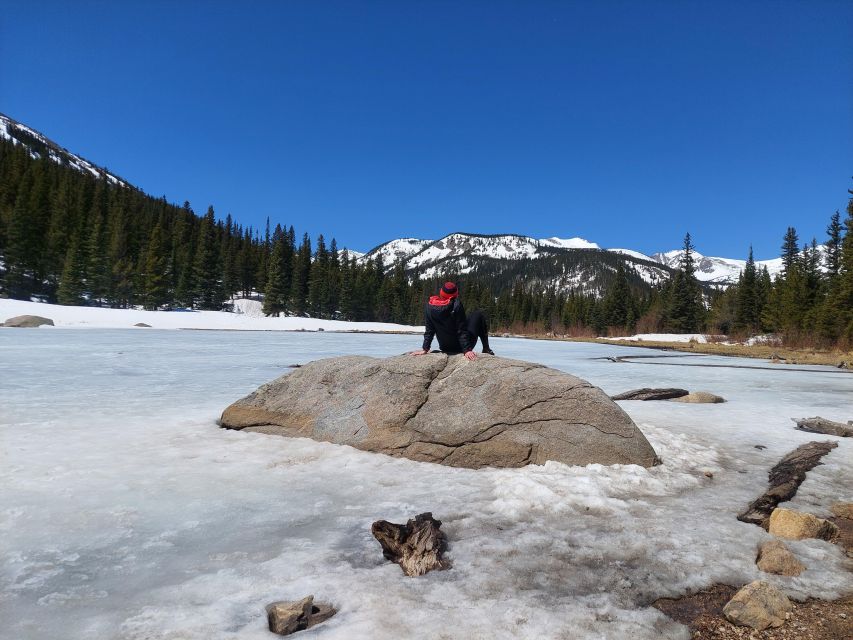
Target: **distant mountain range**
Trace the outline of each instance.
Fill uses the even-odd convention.
[[[641,288],[659,284],[669,278],[677,267],[681,251],[674,250],[648,255],[626,248],[602,248],[596,243],[577,237],[564,239],[556,237],[537,239],[521,235],[484,235],[468,233],[453,233],[437,240],[402,238],[386,242],[365,253],[349,252],[362,261],[379,257],[388,269],[403,259],[408,272],[426,278],[440,277],[449,274],[468,274],[504,281],[518,279],[567,291],[572,289],[589,293],[600,294],[611,281],[621,265],[631,281]],[[120,177],[62,147],[35,130],[0,113],[0,137],[25,146],[33,158],[47,157],[56,162],[109,181],[113,184],[135,188]],[[736,281],[745,264],[745,260],[707,256],[696,253],[697,278],[709,286],[726,286]],[[756,262],[759,268],[766,266],[772,277],[782,269],[782,258]]]
[[[464,233],[454,233],[437,240],[406,238],[392,240],[376,247],[359,258],[365,260],[380,257],[387,268],[403,259],[408,271],[417,273],[423,277],[436,277],[445,274],[474,274],[486,270],[493,274],[497,271],[523,271],[519,264],[546,266],[545,271],[551,271],[545,282],[561,289],[575,288],[590,292],[600,291],[602,277],[613,273],[619,264],[637,280],[653,285],[665,280],[678,267],[681,249],[647,255],[634,250],[619,248],[602,249],[598,244],[578,237],[564,239],[555,237],[540,239],[519,235],[484,235]],[[707,256],[695,252],[696,276],[703,283],[725,287],[735,282],[746,264],[746,260]],[[756,262],[759,269],[766,266],[771,276],[781,272],[782,258]]]

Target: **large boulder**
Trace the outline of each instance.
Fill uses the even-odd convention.
[[[51,319],[39,316],[31,315],[22,315],[7,319],[1,326],[5,327],[22,328],[35,328],[43,325],[54,326],[54,321]]]
[[[312,362],[265,385],[225,409],[220,422],[225,427],[346,444],[364,450],[461,467],[518,467],[552,460],[569,464],[635,464],[650,467],[658,462],[654,450],[627,414],[598,388],[575,376],[528,362],[485,356],[472,362],[461,356],[430,354],[419,356],[400,356],[384,359],[359,356],[338,357]]]

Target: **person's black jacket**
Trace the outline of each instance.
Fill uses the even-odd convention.
[[[440,350],[446,353],[463,353],[472,349],[472,341],[467,329],[466,315],[461,302],[458,297],[446,303],[435,296],[425,305],[425,330],[423,346],[423,350],[427,351],[430,349],[433,337],[437,337]]]

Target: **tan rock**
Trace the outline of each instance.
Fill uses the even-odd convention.
[[[23,315],[7,319],[1,326],[5,327],[24,328],[35,328],[43,325],[54,326],[54,321],[51,319],[39,316],[31,315]]]
[[[390,455],[460,467],[519,467],[551,460],[568,464],[635,464],[648,467],[657,463],[656,453],[629,416],[601,390],[580,378],[533,363],[497,357],[482,357],[472,362],[459,355],[430,354],[415,357],[408,355],[382,359],[359,356],[338,357],[311,362],[267,384],[225,409],[220,420],[223,427],[332,442]]]
[[[785,576],[799,576],[806,568],[787,547],[782,541],[774,540],[765,542],[760,546],[757,559],[757,565],[760,570],[769,573]]]
[[[783,508],[775,508],[769,519],[769,533],[779,537],[798,540],[799,539],[814,538],[832,541],[838,536],[838,527],[831,522],[808,513],[801,512]]]
[[[758,630],[763,630],[769,627],[778,627],[784,624],[787,613],[791,612],[792,606],[787,596],[775,587],[764,581],[755,581],[741,588],[724,607],[723,614],[729,621],[736,625],[748,626]]]
[[[274,633],[281,635],[287,635],[310,628],[326,620],[335,614],[336,610],[330,605],[323,603],[314,603],[312,594],[296,602],[281,601],[272,603],[266,606],[269,630]]]
[[[693,403],[723,403],[727,401],[720,396],[706,392],[699,391],[695,392],[691,392],[684,396],[671,399],[672,402]]]
[[[832,505],[830,508],[832,512],[836,517],[840,518],[849,519],[853,519],[853,503],[844,503],[840,502]]]

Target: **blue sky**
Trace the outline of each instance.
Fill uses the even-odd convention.
[[[846,2],[156,2],[58,2],[6,0],[0,17],[0,111],[36,128],[69,149],[105,166],[152,194],[180,203],[188,199],[199,213],[212,203],[221,218],[229,212],[246,225],[262,226],[266,217],[361,250],[400,236],[436,238],[453,231],[584,237],[602,245],[651,252],[677,247],[688,229],[702,253],[744,258],[750,242],[761,259],[776,256],[786,226],[795,225],[803,240],[822,237],[831,212],[844,208],[853,165],[853,3]]]

